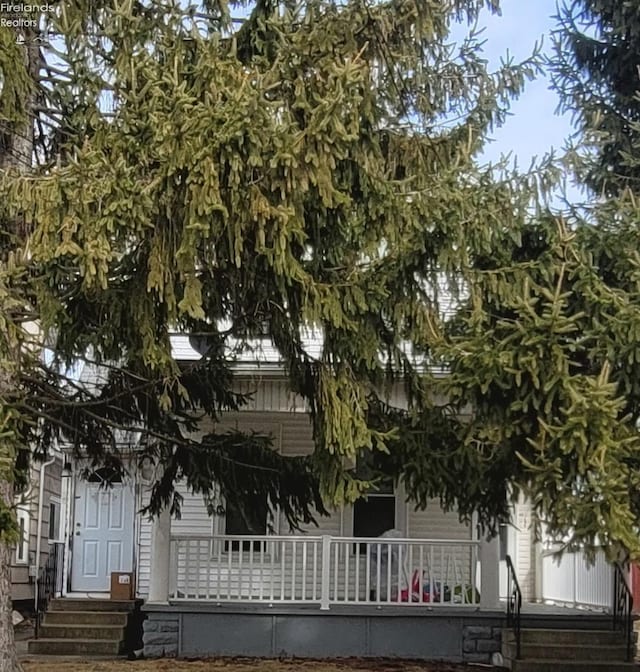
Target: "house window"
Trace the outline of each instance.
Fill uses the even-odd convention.
[[[226,508],[225,529],[225,535],[258,535],[262,536],[266,535],[267,527],[267,520],[268,510],[266,498],[247,506],[242,509],[239,507],[229,503]],[[248,541],[233,540],[225,543],[225,550],[229,550],[229,545],[233,551],[240,550],[241,544],[243,552],[250,550],[252,542]],[[261,541],[253,542],[253,550],[259,550]]]
[[[61,509],[59,500],[55,500],[51,499],[49,505],[48,541],[53,542],[57,542],[62,540],[61,525],[61,514],[60,516]]]
[[[396,501],[395,494],[371,494],[364,499],[358,500],[354,505],[353,519],[354,527],[353,533],[355,537],[378,537],[385,532],[395,528],[396,512]]]
[[[17,509],[17,521],[19,532],[19,539],[16,546],[15,557],[18,564],[28,564],[29,538],[29,525],[30,521],[28,511],[19,507]]]
[[[396,498],[393,481],[390,477],[377,480],[375,489],[372,489],[366,497],[356,501],[353,508],[353,537],[378,537],[385,532],[396,527]],[[367,460],[359,460],[356,469],[357,477],[366,480],[373,479],[373,474]],[[366,545],[360,544],[360,552],[366,552]]]

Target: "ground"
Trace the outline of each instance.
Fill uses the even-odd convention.
[[[350,659],[331,661],[303,660],[272,660],[241,658],[223,658],[204,660],[177,660],[168,659],[137,661],[113,660],[47,659],[40,657],[22,660],[24,672],[474,672],[474,670],[491,670],[490,666],[470,666],[445,663],[427,663],[415,661]]]

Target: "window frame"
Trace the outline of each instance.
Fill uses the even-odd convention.
[[[27,507],[18,505],[16,508],[16,517],[20,534],[20,538],[15,546],[15,556],[14,560],[16,565],[29,565],[30,535],[30,526],[31,518],[30,513]]]
[[[363,500],[376,499],[386,499],[393,500],[394,512],[394,520],[393,529],[399,529],[406,535],[408,522],[407,524],[406,506],[403,506],[406,498],[404,494],[404,488],[402,482],[397,482],[390,476],[385,478],[385,482],[381,482],[378,487],[374,486],[369,492]],[[371,478],[371,466],[372,454],[366,453],[360,456],[355,460],[354,471],[358,477],[367,480]],[[350,506],[350,523],[351,535],[353,539],[357,538],[356,531],[356,507],[355,503]],[[355,545],[362,547],[362,544]]]
[[[49,513],[47,539],[49,544],[60,543],[64,541],[63,527],[62,522],[62,507],[60,498],[55,496],[49,496]],[[55,527],[54,531],[55,535],[52,537],[52,526],[51,515],[52,507],[54,507],[55,514],[54,519]]]

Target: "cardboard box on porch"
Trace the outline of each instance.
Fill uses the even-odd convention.
[[[113,600],[133,600],[135,594],[133,573],[129,572],[111,572],[110,593],[110,598]]]

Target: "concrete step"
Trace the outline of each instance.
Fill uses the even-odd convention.
[[[640,667],[634,663],[610,661],[557,660],[547,659],[539,659],[537,660],[519,660],[511,662],[511,668],[512,672],[638,672]]]
[[[120,654],[124,651],[124,646],[122,642],[110,640],[82,639],[61,639],[41,638],[36,640],[30,640],[28,643],[28,653],[33,654],[56,655],[79,655],[116,656]]]
[[[624,646],[626,641],[622,632],[611,630],[588,630],[527,628],[521,630],[521,644],[572,645],[578,646],[587,645],[591,646],[598,645],[613,646],[617,645]],[[503,632],[503,642],[515,642],[514,630],[505,628]]]
[[[521,643],[521,659],[553,659],[595,661],[609,660],[626,662],[626,647],[618,645],[611,646],[605,645],[548,644],[538,643],[534,644],[528,643]],[[504,657],[515,659],[516,655],[516,646],[515,642],[504,644],[502,652]]]
[[[85,639],[111,641],[115,641],[119,642],[124,639],[125,633],[125,627],[116,625],[70,625],[66,624],[58,625],[53,625],[45,623],[40,627],[40,637],[47,639],[68,639],[72,640]]]
[[[129,612],[134,611],[137,606],[142,604],[142,600],[113,600],[107,599],[79,598],[56,598],[49,603],[49,610],[56,611],[94,611]]]
[[[76,611],[67,610],[63,611],[47,611],[44,617],[44,625],[116,625],[126,627],[128,614],[124,612],[86,611]]]

